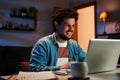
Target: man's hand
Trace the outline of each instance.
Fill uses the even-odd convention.
[[[60,69],[68,69],[70,67],[71,63],[72,62],[69,62],[65,64],[60,67]]]

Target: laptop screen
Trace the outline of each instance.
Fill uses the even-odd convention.
[[[88,50],[87,51],[86,61],[88,64],[89,73],[92,73],[101,72],[115,70],[118,62],[120,50],[120,40],[110,39],[93,39],[89,40]]]

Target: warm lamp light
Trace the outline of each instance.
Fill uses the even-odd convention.
[[[101,12],[99,17],[100,21],[103,21],[104,26],[104,30],[103,34],[106,34],[105,26],[107,18],[108,18],[108,13],[106,11],[102,11],[104,12]]]
[[[108,13],[104,11],[102,12],[101,12],[99,17],[101,21],[106,21],[107,17],[108,17]]]

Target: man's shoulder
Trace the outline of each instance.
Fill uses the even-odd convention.
[[[52,37],[52,35],[48,35],[41,38],[42,39],[46,39]]]
[[[79,44],[76,42],[78,41],[76,41],[72,39],[68,40],[68,45],[74,45],[74,46]]]
[[[69,40],[68,41],[68,42],[72,43],[76,43],[78,42],[72,39],[71,39]]]
[[[39,39],[38,42],[53,42],[54,40],[54,36],[52,35],[49,35],[45,36]]]

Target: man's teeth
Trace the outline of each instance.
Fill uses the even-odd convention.
[[[72,34],[72,32],[67,32],[67,34]]]

